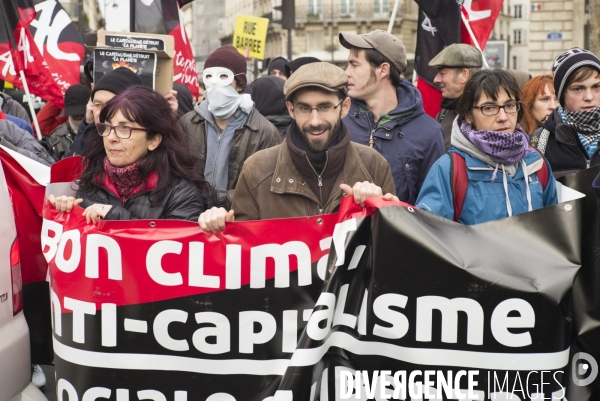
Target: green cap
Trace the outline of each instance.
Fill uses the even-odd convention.
[[[429,62],[429,67],[437,68],[446,67],[470,67],[481,68],[483,64],[483,60],[481,52],[473,46],[465,44],[453,44],[446,47]]]

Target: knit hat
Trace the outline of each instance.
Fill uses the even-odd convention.
[[[285,82],[283,79],[275,76],[266,76],[256,79],[252,84],[252,99],[254,100],[256,109],[264,116],[289,115],[286,105],[285,95],[284,97],[283,89]]]
[[[577,69],[583,66],[587,66],[595,69],[600,72],[600,59],[590,51],[579,48],[573,48],[560,54],[555,58],[552,69],[554,80],[555,93],[560,102],[563,106],[562,96],[565,84],[569,76]]]
[[[291,78],[290,77],[294,71],[298,70],[301,66],[315,62],[321,62],[321,60],[317,58],[313,57],[301,57],[294,60],[288,62],[285,67],[285,74],[287,78]]]
[[[286,58],[279,56],[280,57],[275,57],[271,62],[268,67],[268,74],[270,75],[273,69],[274,70],[278,70],[282,72],[283,73],[285,73],[285,65],[286,65],[288,61]]]
[[[245,89],[247,84],[247,76],[246,78],[247,66],[246,60],[233,45],[226,45],[217,49],[209,55],[204,64],[204,68],[221,67],[231,70],[234,74],[234,78],[238,84],[243,89]]]
[[[141,85],[142,83],[141,77],[126,67],[120,67],[103,75],[95,84],[91,96],[92,101],[96,92],[100,90],[105,90],[116,95],[122,92],[131,85]]]

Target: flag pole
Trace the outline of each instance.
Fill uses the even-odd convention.
[[[24,72],[21,68],[20,70],[20,74],[21,80],[23,84],[23,87],[26,93],[28,101],[27,103],[28,103],[31,115],[34,122],[34,127],[37,135],[37,139],[40,140],[42,139],[41,133],[39,125],[36,114],[33,107],[33,104],[31,96],[25,76]]]
[[[486,69],[490,68],[488,63],[478,42],[472,30],[469,22],[462,11],[461,9],[461,17],[464,24],[469,34],[471,39],[475,46],[482,54],[483,64]]]
[[[399,4],[399,0],[395,0],[395,3],[393,9],[388,27],[387,32],[391,34],[392,32],[392,30],[396,16]]]

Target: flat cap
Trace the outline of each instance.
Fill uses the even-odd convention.
[[[428,65],[433,68],[450,67],[472,67],[481,68],[483,64],[483,57],[481,52],[473,46],[465,44],[453,44],[446,47],[431,60]]]
[[[287,101],[293,93],[299,89],[307,87],[318,87],[331,92],[341,91],[347,93],[347,88],[348,78],[344,70],[332,64],[325,62],[316,62],[308,64],[302,66],[296,70],[286,82],[283,89],[285,98]]]
[[[365,34],[339,33],[339,38],[340,44],[346,48],[374,49],[382,55],[401,73],[406,69],[407,63],[407,55],[405,46],[398,38],[384,30],[375,30]]]

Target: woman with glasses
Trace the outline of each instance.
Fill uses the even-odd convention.
[[[195,221],[204,209],[204,198],[210,188],[194,167],[195,160],[186,145],[185,137],[167,101],[164,97],[149,88],[137,85],[128,88],[107,102],[101,110],[97,127],[97,135],[90,139],[84,152],[84,169],[78,180],[79,187],[75,197],[49,195],[48,199],[59,211],[70,212],[74,204],[85,208],[84,214],[88,223],[97,223],[99,219],[114,220],[141,219],[178,219]]]
[[[556,184],[548,165],[540,154],[528,145],[528,136],[516,122],[522,117],[521,92],[513,76],[506,71],[496,69],[479,71],[469,80],[456,108],[458,115],[453,124],[450,151],[433,165],[426,178],[416,203],[418,207],[467,225],[481,223],[530,211],[557,203]]]

